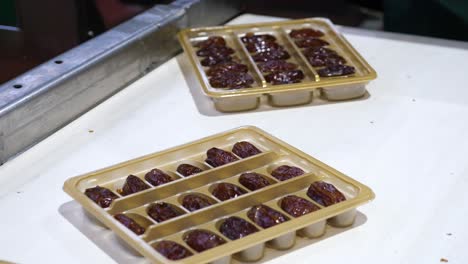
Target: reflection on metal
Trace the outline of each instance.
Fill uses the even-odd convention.
[[[194,26],[219,24],[228,20],[240,12],[240,1],[186,0],[184,1],[175,1],[169,5],[158,5],[103,34],[50,60],[26,73],[0,86],[0,164],[43,139],[123,88],[136,79],[144,75],[154,68],[171,58],[181,50],[175,34],[182,28]]]

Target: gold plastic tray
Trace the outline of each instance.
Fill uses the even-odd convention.
[[[353,224],[356,212],[356,207],[373,199],[375,194],[367,187],[295,148],[255,127],[241,127],[233,130],[218,134],[167,150],[148,155],[90,173],[68,179],[63,187],[66,192],[83,206],[86,211],[112,230],[131,247],[155,263],[176,262],[170,261],[153,249],[151,245],[161,240],[171,240],[180,244],[191,250],[193,256],[181,260],[177,263],[229,263],[232,256],[243,261],[254,261],[260,259],[263,255],[265,245],[277,249],[287,249],[295,244],[296,234],[308,237],[318,237],[324,234],[327,220],[330,225],[342,227]],[[169,183],[116,199],[109,208],[103,209],[84,194],[85,189],[98,185],[109,189],[118,194],[117,189],[121,188],[127,176],[133,174],[144,180],[143,175],[153,168],[158,168],[178,179]],[[347,200],[327,207],[319,206],[320,210],[295,218],[289,215],[280,208],[279,200],[286,195],[294,194],[313,202],[306,194],[309,184],[319,180],[333,184],[345,195]],[[246,210],[257,204],[265,204],[289,217],[288,221],[266,229],[256,226],[260,231],[233,241],[222,235],[218,228],[222,220],[229,216],[238,216],[255,225],[246,215]],[[214,146],[229,151],[235,143],[240,141],[248,141],[260,149],[262,153],[214,168],[204,162],[207,150]],[[198,253],[190,248],[182,239],[183,234],[192,229],[205,229],[213,232],[226,240],[226,244]],[[160,223],[156,222],[146,214],[146,207],[155,201],[163,201],[179,207],[184,214],[175,218]],[[248,192],[244,195],[222,202],[210,193],[213,185],[220,182],[234,183]],[[250,191],[239,183],[239,175],[247,171],[257,172],[266,176],[272,184],[256,191]],[[182,196],[194,192],[204,194],[216,203],[208,207],[192,212],[181,206]],[[302,168],[306,174],[284,181],[279,181],[270,175],[271,171],[278,166],[287,164]],[[146,233],[138,236],[112,217],[119,213],[124,213],[146,228]],[[184,178],[176,172],[176,167],[182,163],[190,163],[204,169],[201,173]]]
[[[288,106],[327,101],[345,100],[362,97],[366,94],[365,84],[376,78],[377,74],[374,70],[338,31],[328,19],[320,18],[309,18],[311,19],[293,20],[277,22],[214,27],[192,28],[182,30],[179,34],[179,40],[194,69],[205,94],[213,100],[217,109],[224,112],[250,110],[258,107],[262,95],[267,95],[269,104],[275,106]],[[224,37],[228,46],[235,50],[234,56],[235,60],[248,66],[249,70],[255,81],[251,88],[232,90],[216,88],[212,88],[205,73],[207,67],[201,66],[200,59],[196,54],[196,48],[192,45],[214,35]],[[262,74],[258,69],[250,54],[244,46],[240,38],[244,36],[248,31],[257,34],[270,34],[276,36],[278,44],[282,45],[290,54],[291,58],[286,60],[299,65],[299,69],[303,71],[305,78],[302,82],[294,84],[274,85],[267,83]],[[328,47],[336,51],[347,60],[347,64],[355,67],[356,71],[354,75],[335,77],[320,77],[317,72],[317,68],[311,66],[298,47],[289,35],[291,29],[312,28],[320,30],[326,34],[320,38],[330,43]]]

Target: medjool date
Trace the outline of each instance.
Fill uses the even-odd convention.
[[[294,217],[297,217],[319,210],[320,208],[311,202],[303,198],[293,195],[289,195],[281,199],[281,208],[289,214]]]
[[[229,56],[211,55],[206,57],[202,60],[201,61],[201,65],[204,66],[212,66],[221,63],[229,62],[232,61],[232,57]]]
[[[285,165],[283,165],[276,168],[276,169],[272,171],[271,175],[277,179],[281,181],[284,181],[301,175],[305,173],[303,170],[297,167]]]
[[[300,29],[295,29],[293,30],[289,33],[290,37],[298,39],[299,38],[317,37],[321,37],[324,36],[324,33],[318,30],[311,28],[302,28]]]
[[[332,184],[320,181],[311,184],[307,191],[307,195],[313,200],[319,204],[325,206],[329,206],[346,200],[345,196],[334,186]]]
[[[268,228],[286,221],[289,219],[286,216],[279,212],[265,205],[255,205],[257,206],[253,206],[247,213],[247,216],[258,225],[264,228]]]
[[[207,56],[218,57],[229,56],[234,53],[234,50],[232,48],[224,46],[213,46],[215,47],[210,47],[201,49],[196,52],[196,54],[200,57],[209,57]]]
[[[192,212],[203,208],[212,205],[212,202],[206,198],[200,195],[192,194],[187,194],[183,199],[182,203],[183,207]]]
[[[270,185],[270,182],[266,179],[264,175],[258,173],[252,172],[246,172],[248,173],[243,173],[239,178],[239,182],[244,186],[250,190],[253,191],[260,189],[269,185]]]
[[[215,234],[209,231],[205,230],[195,230],[188,232],[183,238],[186,243],[192,248],[198,252],[202,252],[211,248],[213,248],[226,243],[226,241],[222,238]]]
[[[213,66],[208,69],[206,73],[209,76],[213,76],[226,73],[227,72],[240,72],[245,73],[248,71],[248,67],[244,64],[242,64],[235,62],[224,62],[226,63],[221,63]]]
[[[285,84],[296,83],[301,82],[302,79],[304,79],[304,75],[302,71],[300,70],[293,70],[289,71],[277,72],[271,73],[265,76],[265,80],[270,83],[274,85]]]
[[[235,240],[249,235],[258,231],[258,228],[253,225],[245,220],[241,218],[232,216],[228,218],[224,220],[220,227],[220,232],[227,237],[232,240]]]
[[[278,49],[276,49],[263,52],[260,52],[252,56],[253,60],[257,62],[265,62],[271,60],[283,60],[288,59],[290,58],[290,54],[285,50],[282,48]]]
[[[337,54],[317,54],[312,56],[308,56],[307,58],[311,65],[315,67],[328,66],[339,65],[344,64],[347,62],[344,58]]]
[[[273,42],[277,39],[272,35],[268,34],[260,34],[256,35],[252,32],[247,32],[244,37],[241,37],[241,41],[244,43],[248,43],[267,42]]]
[[[257,42],[245,43],[245,46],[248,51],[252,53],[263,52],[269,51],[271,50],[280,49],[282,48],[278,43],[274,42],[262,41]]]
[[[202,49],[210,47],[214,47],[225,46],[226,44],[225,40],[223,37],[219,36],[212,36],[207,39],[203,41],[201,41],[195,44],[194,46],[199,48]]]
[[[323,77],[328,77],[339,76],[350,75],[355,73],[355,68],[351,66],[345,65],[332,65],[325,68],[320,69],[317,71],[320,76]]]
[[[331,49],[323,47],[311,47],[313,48],[308,48],[303,50],[303,54],[307,57],[313,56],[316,55],[322,55],[337,54],[337,52]]]
[[[105,208],[109,207],[113,200],[117,199],[119,197],[111,191],[109,189],[98,186],[95,187],[86,189],[84,194],[88,197],[101,207]]]
[[[197,167],[190,164],[180,164],[177,168],[176,170],[181,174],[186,177],[195,174],[202,172],[203,170]]]
[[[128,195],[145,190],[151,188],[145,182],[136,176],[132,175],[129,175],[126,180],[125,183],[119,193],[125,196]]]
[[[160,170],[155,168],[156,169],[153,169],[145,175],[145,180],[147,181],[154,186],[158,186],[172,181],[174,180],[168,175],[164,172]]]
[[[175,242],[166,240],[162,240],[152,247],[162,255],[171,260],[177,260],[185,258],[193,255],[188,249],[181,245]]]
[[[237,155],[241,157],[241,158],[245,158],[262,153],[261,151],[252,144],[246,141],[242,141],[235,143],[232,149],[232,152]]]
[[[183,214],[176,208],[176,207],[170,204],[163,202],[159,202],[161,203],[156,203],[149,206],[147,210],[148,215],[156,221],[158,222],[162,222],[167,220],[178,216]]]
[[[113,217],[126,227],[138,235],[142,235],[145,231],[145,228],[141,226],[135,221],[131,218],[123,214],[118,214]]]
[[[296,64],[287,62],[288,61],[280,60],[271,60],[261,63],[257,64],[260,71],[264,73],[270,72],[274,72],[289,71],[297,69],[298,66]]]
[[[254,81],[251,75],[247,73],[241,72],[227,72],[213,76],[209,79],[210,85],[215,88],[225,88],[234,89],[247,88],[252,87],[249,85],[253,84]]]
[[[216,185],[216,187],[212,190],[212,194],[220,200],[223,201],[240,196],[246,193],[243,189],[233,184],[227,183],[220,183]]]
[[[238,160],[239,159],[232,154],[232,153],[213,147],[207,151],[207,158],[205,161],[209,164],[214,167],[216,167],[229,163],[233,162]]]
[[[295,42],[297,46],[301,48],[316,47],[320,47],[329,45],[329,43],[328,42],[318,38],[303,38],[305,39],[296,40]]]

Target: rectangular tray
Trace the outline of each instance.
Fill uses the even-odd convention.
[[[267,95],[269,104],[275,106],[290,106],[310,103],[317,99],[328,101],[347,100],[361,97],[366,94],[365,84],[377,77],[376,72],[337,30],[329,19],[322,18],[309,18],[311,19],[291,20],[278,22],[195,28],[184,29],[179,34],[179,40],[195,71],[204,93],[213,100],[216,108],[220,111],[226,112],[250,110],[258,107],[262,95]],[[205,73],[207,67],[201,66],[200,59],[196,54],[196,49],[193,44],[215,35],[224,37],[228,46],[235,50],[235,60],[248,66],[249,70],[255,81],[251,88],[232,89],[212,88]],[[274,35],[279,43],[290,53],[291,58],[287,60],[298,64],[306,77],[302,82],[293,84],[271,85],[266,81],[254,62],[240,39],[248,32]],[[317,72],[318,68],[312,67],[288,33],[293,29],[310,28],[321,30],[325,35],[320,38],[330,43],[329,47],[346,59],[348,65],[354,66],[356,73],[352,75],[335,77],[320,77]]]
[[[354,223],[356,207],[374,199],[374,193],[366,186],[350,178],[310,156],[255,127],[242,127],[208,137],[180,146],[141,157],[90,173],[68,179],[62,189],[83,206],[86,211],[107,227],[111,229],[126,243],[154,263],[176,262],[168,260],[150,246],[161,239],[174,241],[191,250],[193,256],[177,261],[177,263],[230,263],[231,256],[244,261],[255,261],[262,257],[265,244],[276,249],[287,249],[294,245],[296,234],[309,237],[320,237],[325,231],[326,222],[334,226],[348,226]],[[116,199],[109,208],[101,208],[84,194],[85,189],[98,185],[109,189],[118,194],[117,190],[122,186],[129,173],[141,177],[152,168],[159,168],[174,177],[175,181]],[[280,199],[286,195],[294,194],[313,202],[305,193],[310,183],[320,180],[333,184],[345,195],[347,200],[327,207],[317,204],[321,209],[295,219],[283,211],[278,204]],[[290,220],[266,229],[256,226],[260,231],[233,241],[222,235],[218,229],[221,220],[229,216],[238,216],[255,225],[246,215],[246,211],[252,206],[261,203],[267,205],[289,217]],[[240,141],[248,141],[260,149],[262,153],[214,168],[204,162],[207,150],[213,146],[229,151],[233,144]],[[225,239],[227,243],[200,253],[193,250],[183,241],[182,236],[186,231],[198,228],[210,230]],[[162,201],[170,203],[180,208],[185,214],[158,224],[146,214],[145,207],[155,201]],[[225,201],[218,200],[210,192],[212,184],[226,181],[235,184],[246,190],[247,194]],[[184,209],[181,204],[182,195],[194,192],[206,195],[216,202],[214,205],[192,212]],[[247,171],[257,172],[266,176],[272,184],[256,191],[250,191],[238,182],[239,175]],[[270,175],[271,171],[278,166],[287,164],[303,168],[306,174],[284,181],[279,181]],[[138,236],[112,217],[119,213],[130,214],[141,225],[147,229],[143,235]],[[178,174],[175,169],[180,163],[191,163],[203,168],[203,172],[185,178]]]

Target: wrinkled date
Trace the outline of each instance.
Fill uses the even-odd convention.
[[[123,214],[118,214],[113,217],[126,227],[138,235],[142,235],[145,231],[145,228],[141,226],[135,221],[131,218]]]
[[[126,180],[125,183],[120,191],[120,194],[125,196],[128,195],[145,190],[151,187],[145,183],[145,182],[136,176],[132,175],[129,175]]]
[[[276,49],[258,53],[252,56],[252,57],[255,62],[265,62],[271,60],[285,60],[290,58],[290,54],[285,50],[282,48],[278,49]]]
[[[238,142],[233,146],[232,151],[235,154],[241,157],[241,158],[245,158],[262,153],[261,151],[252,144],[246,141],[240,141],[242,142]]]
[[[226,44],[225,40],[223,37],[219,36],[212,36],[207,39],[203,41],[201,41],[195,44],[194,46],[199,48],[201,49],[205,49],[209,47],[216,47],[225,46]]]
[[[281,181],[284,181],[301,175],[305,173],[303,170],[297,167],[285,165],[283,165],[276,168],[276,169],[272,171],[271,175],[277,179]]]
[[[229,163],[233,162],[238,160],[239,159],[232,154],[232,153],[213,147],[207,151],[207,158],[205,161],[209,164],[214,167],[216,167]]]
[[[158,186],[172,181],[174,180],[168,175],[162,171],[158,169],[152,169],[150,172],[146,173],[145,178],[146,182],[147,181],[154,186]]]
[[[197,167],[190,164],[181,164],[176,168],[177,172],[186,177],[189,176],[202,172],[203,170]]]
[[[182,203],[183,207],[192,212],[203,208],[212,205],[212,202],[203,196],[201,195],[191,194],[187,194],[183,199]]]
[[[318,54],[311,56],[307,57],[307,58],[311,65],[315,67],[328,66],[339,65],[344,64],[347,62],[344,58],[337,54]]]
[[[314,28],[304,28],[300,29],[296,29],[291,31],[289,35],[290,35],[290,37],[298,39],[299,38],[321,37],[324,36],[324,33],[318,30],[312,29]]]
[[[235,240],[246,236],[253,233],[257,232],[259,230],[255,226],[243,219],[238,217],[229,217],[221,224],[220,228],[220,232],[227,237],[232,240]]]
[[[227,88],[231,89],[250,88],[254,81],[251,75],[247,73],[241,72],[225,72],[225,73],[213,76],[209,79],[210,85],[215,88]]]
[[[323,68],[317,71],[318,73],[321,77],[328,77],[339,76],[350,75],[355,73],[355,68],[351,66],[345,65],[332,65],[325,68]]]
[[[303,38],[305,39],[300,39],[295,41],[296,45],[301,48],[316,47],[320,47],[329,45],[329,43],[328,42],[318,38]]]
[[[243,189],[233,184],[227,183],[220,183],[216,185],[216,187],[212,190],[212,194],[220,200],[223,201],[240,196],[246,193]]]
[[[277,72],[271,73],[265,76],[265,80],[270,83],[274,85],[284,84],[297,83],[301,82],[302,79],[304,79],[304,75],[302,71],[300,70],[293,70],[291,71]]]
[[[270,182],[266,179],[264,175],[258,173],[252,172],[246,172],[248,173],[243,173],[239,178],[239,182],[244,186],[250,190],[253,191],[260,189],[269,185],[270,185]]]
[[[234,50],[231,48],[226,46],[222,46],[218,47],[214,46],[216,47],[210,47],[198,50],[196,53],[199,57],[209,57],[207,56],[218,57],[229,56],[234,53]]]
[[[333,50],[328,48],[322,47],[315,47],[313,48],[308,48],[303,50],[303,54],[307,57],[310,57],[316,55],[324,55],[337,54],[336,51]]]
[[[324,206],[329,206],[346,200],[345,196],[333,185],[322,181],[318,181],[311,184],[307,191],[307,195],[313,200],[318,203]]]
[[[253,206],[247,213],[247,216],[258,225],[264,228],[268,228],[275,225],[279,224],[288,220],[286,216],[279,212],[265,205],[255,205],[257,206]]]
[[[201,61],[201,65],[206,67],[216,65],[218,64],[232,61],[232,57],[230,56],[211,55],[206,57],[202,60]]]
[[[264,73],[270,72],[274,72],[289,71],[297,69],[298,66],[296,64],[287,62],[288,61],[280,60],[271,60],[266,62],[260,63],[257,64],[260,71]]]
[[[227,72],[236,72],[247,73],[248,69],[248,68],[245,64],[241,64],[236,62],[224,62],[226,63],[221,63],[213,66],[209,68],[206,72],[207,76],[214,76],[226,73]]]
[[[175,242],[166,240],[162,240],[152,247],[162,255],[171,260],[177,260],[192,256],[192,254],[188,249],[181,245]]]
[[[98,186],[95,187],[86,189],[84,194],[88,197],[101,207],[105,208],[109,207],[113,200],[117,199],[119,197],[111,191],[109,189]]]
[[[209,231],[205,230],[193,230],[186,234],[183,239],[189,246],[198,252],[202,252],[206,250],[223,244],[227,242],[222,238],[215,234]]]
[[[156,203],[149,206],[147,210],[148,215],[156,221],[158,222],[162,222],[167,220],[178,216],[183,214],[176,208],[176,207],[170,204],[162,202],[158,203]]]
[[[272,42],[276,41],[276,39],[273,35],[267,34],[260,34],[256,35],[252,32],[248,32],[244,37],[241,37],[241,41],[244,43],[248,43],[267,42]]]
[[[294,217],[297,217],[319,210],[320,208],[311,202],[303,198],[294,195],[290,195],[285,197],[281,200],[281,208],[289,214]]]
[[[282,48],[279,44],[275,42],[263,41],[258,41],[260,42],[255,42],[245,43],[245,46],[248,51],[252,53],[260,52],[264,52],[277,49],[281,49]]]

